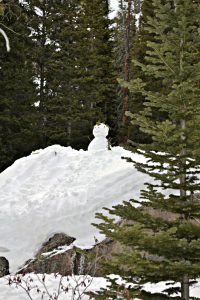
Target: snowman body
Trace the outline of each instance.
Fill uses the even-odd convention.
[[[106,137],[107,137],[109,130],[108,126],[104,125],[106,124],[100,123],[102,124],[96,125],[94,127],[93,132],[94,138],[90,143],[88,147],[88,151],[107,151],[108,149],[108,141]]]

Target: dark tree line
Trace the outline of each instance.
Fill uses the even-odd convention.
[[[12,50],[9,54],[5,48],[5,41],[0,35],[0,83],[1,87],[0,100],[1,109],[0,126],[0,171],[4,169],[18,158],[28,154],[33,150],[57,143],[66,146],[71,146],[77,149],[86,149],[92,136],[91,135],[93,125],[98,122],[106,122],[110,127],[111,144],[127,143],[128,139],[133,138],[139,141],[150,142],[144,133],[140,133],[137,125],[131,125],[130,120],[126,115],[126,110],[138,111],[143,107],[144,97],[138,93],[130,91],[127,86],[121,86],[120,81],[124,79],[127,83],[141,74],[141,70],[131,62],[134,58],[143,62],[147,45],[147,40],[153,37],[143,29],[147,18],[153,14],[152,2],[135,0],[119,0],[119,11],[114,20],[110,20],[109,15],[110,10],[108,1],[104,0],[67,0],[63,1],[59,0],[49,1],[29,0],[23,4],[19,1],[2,1],[1,8],[0,22],[8,34]],[[148,84],[152,84],[151,77]]]

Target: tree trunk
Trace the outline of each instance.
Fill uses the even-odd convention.
[[[183,277],[181,284],[181,298],[184,300],[189,300],[189,278],[187,274],[186,273]],[[185,185],[186,181],[186,177],[185,170],[186,169],[182,168],[182,173],[180,179],[180,183],[181,185]],[[186,198],[187,194],[185,188],[184,188],[180,190],[180,197],[184,200],[182,201],[186,201]],[[183,167],[186,163],[185,158],[185,149],[182,149],[181,154],[182,157],[183,155],[182,163]],[[181,129],[184,130],[186,129],[186,124],[185,120],[181,120]],[[183,134],[182,139],[183,142],[185,140],[185,136]]]
[[[180,190],[180,196],[183,201],[187,201],[186,200],[187,193],[185,188],[186,180],[186,161],[185,157],[186,151],[184,147],[183,147],[182,151],[181,149],[180,157],[182,157],[181,162],[181,170],[180,183],[182,186]],[[184,300],[189,300],[189,276],[186,274],[184,274],[183,277],[181,284],[181,298]],[[184,40],[182,39],[181,38],[180,45],[180,50],[181,48],[180,55],[180,75],[182,75],[183,71],[184,49],[183,51]],[[181,138],[182,142],[184,142],[186,137],[185,136],[184,132],[186,128],[186,121],[183,119],[181,119],[180,122],[180,126],[183,131]],[[175,9],[176,11],[176,7],[175,5]],[[186,216],[183,217],[186,218]],[[176,5],[176,0],[175,3]]]
[[[67,145],[70,146],[71,144],[71,139],[72,127],[72,123],[69,119],[67,126]]]
[[[181,298],[184,300],[189,300],[190,296],[189,295],[189,279],[187,275],[185,275],[184,274],[183,279],[181,283]]]
[[[130,32],[131,16],[132,0],[128,0],[128,5],[127,12],[125,12],[124,23],[124,48],[125,52],[124,57],[124,80],[128,82],[129,81],[130,69]],[[129,106],[129,91],[127,87],[123,88],[123,105],[122,122],[124,126],[126,125],[128,120],[126,115],[125,114],[127,110],[128,112]]]
[[[43,54],[41,58],[39,58],[39,67],[38,65],[40,81],[39,84],[39,102],[40,100],[39,107],[40,117],[39,121],[40,137],[41,145],[42,147],[46,147],[46,135],[45,130],[47,121],[46,116],[46,108],[45,110],[46,105],[45,82],[45,64]],[[43,51],[45,50],[46,38],[46,28],[44,22],[44,20],[42,24],[41,23],[42,29],[42,34],[40,47],[44,50]],[[42,11],[43,17],[46,17],[46,13],[45,9]]]

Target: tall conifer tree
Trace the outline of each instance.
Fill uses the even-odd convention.
[[[135,42],[137,33],[135,12],[138,12],[138,1],[130,0],[119,0],[119,10],[117,15],[114,21],[115,21],[115,60],[117,68],[118,73],[118,77],[128,82],[133,78],[132,66],[131,59],[131,53],[136,46]],[[126,143],[129,136],[129,121],[126,115],[126,111],[130,109],[132,104],[132,96],[126,86],[118,86],[118,100],[119,104],[118,109],[118,116],[119,138],[119,142]]]
[[[148,17],[153,16],[154,12],[152,0],[145,0],[141,1],[135,0],[127,1],[129,0],[119,0],[119,13],[115,19],[116,27],[116,33],[115,37],[116,43],[115,51],[116,55],[116,61],[118,72],[119,81],[124,80],[128,82],[141,75],[151,87],[153,83],[155,89],[160,86],[160,82],[152,81],[152,78],[144,77],[140,68],[132,63],[132,60],[137,60],[141,63],[144,63],[145,54],[148,48],[147,45],[147,40],[154,40],[154,35],[145,30],[145,25]],[[126,111],[129,110],[137,112],[143,108],[144,98],[141,94],[129,90],[126,85],[120,87],[118,96],[119,100],[118,119],[119,129],[119,142],[127,143],[127,139],[133,139],[138,142],[151,142],[144,133],[141,133],[136,125],[132,125],[126,115]]]
[[[123,222],[120,226],[106,216],[99,214],[97,217],[105,221],[97,226],[104,234],[130,247],[130,251],[114,256],[109,269],[113,272],[121,275],[130,282],[131,278],[136,285],[132,293],[142,299],[167,299],[172,298],[171,293],[180,291],[181,296],[177,299],[190,300],[190,287],[193,281],[200,276],[200,232],[199,228],[200,210],[200,203],[198,197],[200,189],[200,150],[199,143],[200,121],[200,104],[199,100],[200,90],[200,63],[199,59],[200,49],[199,21],[200,5],[198,1],[182,0],[176,0],[167,2],[159,0],[152,0],[155,8],[155,16],[149,19],[146,28],[150,34],[155,34],[155,41],[149,41],[144,64],[138,63],[145,75],[161,80],[162,84],[161,89],[156,91],[150,87],[146,88],[145,83],[140,77],[129,85],[130,90],[141,92],[146,100],[144,110],[137,114],[130,114],[133,124],[138,125],[141,131],[148,135],[152,140],[151,144],[142,144],[132,143],[133,151],[143,155],[145,159],[143,163],[134,163],[137,169],[153,178],[142,192],[140,206],[136,208],[138,200],[132,200],[107,211],[111,214],[118,216],[129,222]],[[180,288],[170,288],[165,291],[169,296],[157,296],[140,291],[140,286],[147,282],[156,283],[162,281],[170,281],[174,283],[180,283]],[[167,113],[167,118],[163,120],[155,120],[154,115],[158,113]]]
[[[50,118],[48,112],[48,107],[51,99],[58,95],[58,91],[60,87],[59,77],[60,66],[59,61],[55,59],[56,51],[60,50],[60,46],[58,36],[57,36],[61,29],[61,26],[64,21],[62,10],[63,6],[62,1],[48,1],[30,0],[28,4],[29,10],[29,17],[28,25],[31,29],[32,33],[31,37],[33,42],[33,46],[31,56],[33,61],[34,77],[37,87],[37,120],[38,142],[38,147],[45,147],[50,143],[51,137],[50,139],[51,134],[49,133],[48,126],[50,122]],[[54,111],[55,119],[60,112],[58,108],[58,112]],[[55,131],[56,124],[51,123]],[[53,104],[54,108],[57,105]]]
[[[137,22],[137,28],[136,35],[134,40],[134,44],[131,50],[131,56],[132,60],[136,60],[141,63],[145,63],[145,55],[148,48],[147,41],[155,41],[154,34],[147,31],[145,27],[147,22],[148,18],[154,16],[154,9],[153,5],[152,0],[143,0],[141,4],[141,12]],[[161,83],[157,80],[152,80],[152,77],[147,75],[143,73],[140,67],[132,63],[131,74],[131,79],[134,79],[138,77],[142,78],[145,82],[147,86],[154,87],[155,91],[160,89]],[[130,111],[134,112],[138,112],[143,109],[143,105],[145,101],[145,97],[138,92],[130,91],[130,95],[131,99],[130,104]],[[129,138],[137,142],[142,142],[149,143],[150,141],[146,134],[142,133],[139,129],[137,125],[134,125],[129,122]]]
[[[117,114],[116,116],[117,105],[116,94],[117,76],[114,64],[113,41],[113,30],[111,27],[112,22],[109,18],[109,4],[107,0],[82,0],[83,10],[83,17],[82,21],[83,23],[82,27],[84,31],[85,38],[84,43],[84,55],[82,55],[82,68],[83,74],[81,82],[80,80],[81,87],[81,91],[85,94],[84,97],[89,105],[89,109],[91,112],[92,127],[95,122],[100,121],[106,122],[111,128],[111,135],[116,141],[117,133],[116,122]]]

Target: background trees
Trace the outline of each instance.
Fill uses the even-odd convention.
[[[5,12],[1,18],[2,24],[9,27],[12,53],[6,54],[3,37],[1,37],[1,62],[2,66],[1,73],[1,82],[2,128],[1,138],[2,160],[1,171],[17,158],[26,155],[35,149],[57,143],[66,146],[70,145],[75,148],[87,148],[94,124],[99,121],[107,122],[111,128],[111,135],[116,142],[117,138],[116,113],[116,91],[117,77],[114,65],[113,41],[111,23],[108,17],[109,12],[108,1],[92,0],[76,1],[45,1],[31,0],[24,3],[18,1],[10,2],[9,6],[5,5]],[[15,144],[15,134],[17,135]],[[18,125],[15,123],[17,118]]]
[[[20,147],[16,145],[16,154],[12,146],[9,151],[5,151],[10,158],[2,170],[17,158],[27,154],[32,150],[57,143],[65,146],[70,145],[75,148],[87,148],[91,135],[93,125],[99,121],[106,122],[110,127],[110,134],[112,143],[126,143],[128,138],[148,141],[145,135],[140,133],[136,125],[132,126],[124,113],[129,109],[136,111],[142,108],[144,97],[134,92],[130,92],[127,87],[122,87],[117,83],[117,79],[130,80],[141,74],[140,69],[132,64],[132,58],[136,58],[143,62],[145,45],[148,35],[143,29],[142,20],[146,18],[144,14],[151,14],[151,7],[148,1],[143,2],[142,6],[143,14],[139,21],[139,13],[141,4],[138,0],[120,1],[120,12],[114,21],[109,19],[109,1],[92,0],[74,1],[49,1],[29,0],[24,3],[19,1],[4,5],[6,12],[2,17],[2,24],[6,26],[15,27],[15,33],[10,31],[11,45],[13,50],[9,57],[14,56],[15,49],[22,47],[22,42],[24,38],[23,50],[20,54],[26,69],[24,77],[17,86],[18,91],[24,93],[23,89],[27,81],[29,85],[24,96],[24,105],[28,122],[23,130],[30,133],[31,139],[22,138]],[[3,74],[4,78],[2,82],[2,95],[8,84],[7,78]],[[13,64],[7,64],[6,69],[8,73],[13,73]],[[8,20],[9,16],[15,19],[15,24],[11,25]],[[6,123],[2,122],[2,131],[6,132]],[[6,65],[8,55],[5,57],[1,57]],[[21,67],[13,61],[17,70]],[[14,136],[12,129],[9,135]],[[24,19],[27,26],[23,25]],[[2,36],[2,48],[4,40]],[[148,9],[143,9],[147,5]],[[10,96],[15,103],[17,102]]]
[[[48,1],[38,2],[33,0],[32,5],[33,9],[30,23],[33,29],[33,35],[35,42],[35,51],[34,55],[35,63],[36,78],[38,78],[38,95],[39,111],[41,115],[39,126],[42,134],[41,143],[42,147],[54,143],[59,143],[63,145],[70,145],[76,148],[85,147],[87,146],[92,127],[97,120],[107,121],[112,123],[111,111],[113,108],[113,101],[115,93],[115,81],[112,64],[113,57],[112,50],[111,31],[109,27],[110,22],[108,18],[108,3],[105,1],[55,1],[53,4]]]

